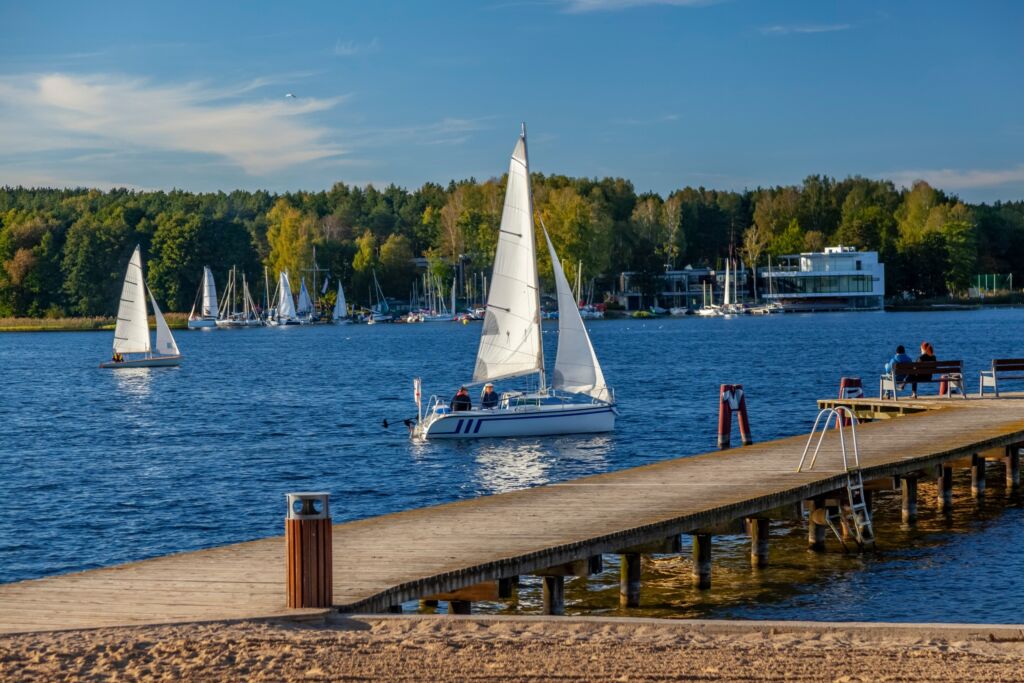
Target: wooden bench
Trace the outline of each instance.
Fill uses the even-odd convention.
[[[885,398],[887,393],[891,392],[893,399],[898,400],[899,391],[908,385],[928,383],[940,383],[940,393],[949,398],[954,390],[961,394],[961,398],[966,398],[963,383],[963,360],[943,360],[926,362],[897,363],[892,367],[890,372],[881,376],[880,383],[880,399]]]
[[[984,396],[986,387],[991,387],[994,391],[995,396],[999,397],[998,382],[1002,380],[1024,380],[1024,359],[993,359],[991,365],[991,369],[980,371],[980,395]]]

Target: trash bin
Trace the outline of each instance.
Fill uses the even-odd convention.
[[[299,492],[286,494],[288,508],[286,517],[287,595],[287,607],[292,608],[330,607],[332,602],[332,536],[329,506],[329,492]]]

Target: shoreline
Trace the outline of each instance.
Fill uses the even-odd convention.
[[[529,680],[757,680],[854,681],[871,680],[1015,680],[1024,654],[1024,626],[967,624],[874,624],[858,622],[798,622],[696,621],[595,617],[538,617],[423,615],[351,616],[332,614],[313,622],[280,620],[199,623],[8,635],[0,637],[0,676],[10,680],[215,680],[343,680],[364,679],[461,681],[470,679]]]

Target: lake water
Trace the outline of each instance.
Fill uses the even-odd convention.
[[[898,342],[914,353],[921,340],[932,341],[940,358],[964,358],[968,379],[995,357],[1024,356],[1024,310],[995,309],[957,312],[828,314],[733,318],[595,321],[589,325],[593,342],[623,412],[613,435],[413,444],[399,420],[415,415],[411,378],[422,375],[425,394],[449,395],[471,372],[480,329],[478,324],[364,325],[177,332],[185,363],[178,369],[103,371],[95,366],[110,355],[111,333],[0,334],[0,493],[5,521],[0,526],[0,583],[79,570],[281,533],[285,491],[330,490],[335,522],[533,486],[715,449],[718,384],[744,383],[755,440],[766,440],[807,431],[816,414],[815,398],[835,395],[841,375],[861,376],[868,392],[875,390],[879,370]],[[952,519],[931,517],[931,499],[922,491],[922,522],[915,531],[899,529],[898,500],[879,500],[880,553],[867,558],[807,553],[800,525],[773,525],[773,569],[751,574],[744,539],[725,539],[716,546],[715,589],[704,594],[690,590],[684,558],[656,558],[645,567],[645,609],[638,614],[754,618],[1019,622],[1024,601],[1019,572],[1024,563],[1024,505],[994,486],[985,505],[959,504]],[[569,583],[569,612],[615,611],[618,578],[613,564],[603,575]],[[519,604],[501,609],[530,611],[539,593],[528,581]],[[546,323],[544,337],[551,361],[558,331]],[[397,423],[384,430],[382,418]]]

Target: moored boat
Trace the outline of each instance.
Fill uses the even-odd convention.
[[[189,315],[187,325],[188,329],[206,329],[215,328],[218,315],[218,303],[215,283],[212,272],[209,267],[204,266],[202,279],[196,301]],[[198,302],[199,308],[198,314],[195,307]]]

